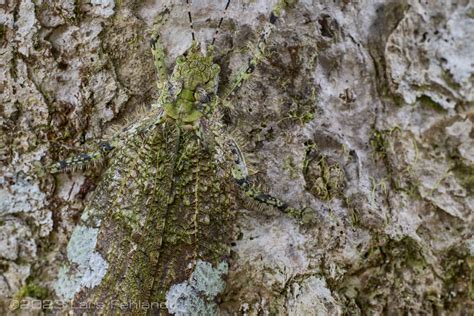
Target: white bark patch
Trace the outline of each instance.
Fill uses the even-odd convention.
[[[35,10],[35,6],[31,0],[25,0],[21,1],[18,21],[16,23],[16,27],[19,29],[16,35],[16,39],[21,43],[19,46],[19,52],[26,56],[29,56],[29,53],[33,46],[33,36],[36,32],[35,23],[36,23]]]
[[[18,177],[16,182],[7,189],[0,189],[0,214],[2,215],[18,213],[24,213],[33,212],[43,207],[44,206],[45,194],[40,190],[38,183]],[[2,179],[0,179],[0,185],[2,185]]]
[[[341,307],[339,307],[331,292],[328,288],[325,279],[312,276],[300,284],[294,283],[288,296],[288,315],[337,315],[342,313]]]
[[[394,90],[401,95],[407,103],[414,103],[420,96],[427,96],[447,110],[454,109],[457,100],[474,101],[474,93],[472,77],[474,70],[474,33],[466,30],[474,29],[474,19],[468,17],[472,7],[460,5],[456,7],[441,3],[423,6],[415,2],[395,31],[391,34],[386,47],[387,66],[394,85]],[[439,21],[440,17],[443,23]]]
[[[91,0],[91,4],[93,5],[93,13],[98,16],[105,18],[107,18],[114,14],[115,2],[114,0]]]
[[[473,123],[469,119],[463,120],[465,121],[456,122],[450,126],[445,129],[448,135],[452,136],[455,141],[460,142],[457,148],[461,157],[465,159],[467,163],[474,164],[474,139],[470,137],[473,127]]]

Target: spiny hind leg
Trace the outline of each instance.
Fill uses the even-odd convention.
[[[223,92],[221,98],[224,100],[228,99],[245,81],[249,79],[257,66],[266,56],[266,51],[267,41],[271,33],[278,18],[281,14],[281,11],[286,7],[285,2],[287,0],[280,0],[273,8],[270,14],[269,18],[269,22],[264,27],[263,31],[260,33],[258,41],[255,47],[252,58],[249,59],[248,64],[241,68],[235,77],[232,79],[227,87],[223,89]]]
[[[112,151],[118,147],[123,146],[123,143],[135,135],[146,134],[149,130],[162,123],[165,118],[163,111],[159,110],[150,113],[139,121],[116,130],[112,137],[107,141],[103,141],[99,143],[95,151],[88,152],[77,155],[64,160],[59,161],[51,165],[46,168],[49,172],[54,173],[65,171],[65,170],[81,168],[99,162],[104,158]]]
[[[268,37],[271,32],[273,25],[266,25],[264,31],[260,35],[254,52],[252,57],[245,66],[241,68],[237,74],[230,82],[228,86],[224,88],[221,98],[225,100],[235,93],[240,86],[247,80],[249,79],[257,66],[265,57],[266,44]]]
[[[305,223],[314,221],[314,211],[310,208],[299,209],[291,207],[285,202],[269,194],[262,192],[252,185],[249,179],[248,172],[243,155],[237,144],[236,144],[234,140],[230,140],[229,144],[234,164],[232,171],[232,175],[237,183],[244,191],[246,195],[257,201],[277,208],[281,211]]]
[[[57,162],[52,164],[47,168],[50,173],[56,173],[72,169],[81,168],[86,166],[92,164],[96,163],[102,159],[110,152],[115,149],[116,145],[112,142],[101,142],[98,147],[100,147],[95,151],[80,154]]]

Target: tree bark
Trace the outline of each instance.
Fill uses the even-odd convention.
[[[215,42],[215,62],[221,66],[219,90],[226,86],[251,57],[265,25],[273,24],[262,61],[221,110],[223,131],[239,141],[252,177],[262,188],[296,208],[311,207],[317,221],[302,223],[272,207],[258,205],[243,194],[237,194],[236,237],[232,244],[225,287],[216,304],[222,315],[238,312],[248,315],[269,314],[310,315],[435,313],[468,314],[473,312],[472,298],[474,179],[474,63],[474,6],[468,1],[381,1],[289,1],[231,1],[226,11],[225,2],[201,0],[187,6],[184,1],[82,0],[0,0],[0,312],[42,313],[33,302],[57,302],[62,300],[57,284],[62,265],[68,260],[67,244],[96,187],[100,184],[109,161],[84,170],[75,170],[52,175],[44,167],[78,153],[90,151],[119,127],[144,117],[159,97],[149,40],[158,32],[166,52],[166,63],[169,70],[192,43],[188,7],[192,15],[195,37],[206,49],[223,17]]]

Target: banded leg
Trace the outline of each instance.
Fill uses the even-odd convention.
[[[314,212],[312,209],[307,207],[302,209],[298,209],[291,207],[285,202],[269,194],[261,192],[253,185],[251,183],[248,176],[248,172],[243,155],[235,142],[232,139],[229,143],[231,148],[232,155],[234,162],[234,166],[232,170],[232,175],[239,186],[244,190],[246,195],[257,201],[277,208],[281,211],[305,223],[313,222]]]
[[[270,34],[273,27],[272,25],[267,25],[264,30],[261,34],[256,46],[256,51],[253,56],[249,61],[247,65],[242,68],[233,79],[229,85],[224,91],[221,97],[224,100],[228,99],[251,75],[255,69],[258,64],[265,58],[265,53],[266,43],[267,39]]]
[[[169,90],[168,73],[165,58],[166,55],[162,44],[159,39],[159,33],[155,34],[150,41],[151,49],[154,60],[154,64],[157,72],[157,84],[158,90],[160,94],[159,100],[164,101],[169,98]],[[164,104],[164,102],[157,102],[161,104]]]
[[[107,141],[100,142],[97,150],[91,152],[83,153],[67,159],[59,161],[47,167],[48,172],[53,173],[57,173],[71,169],[80,168],[88,165],[91,163],[96,163],[107,156],[113,149],[124,145],[122,144],[135,135],[140,134],[145,134],[156,126],[162,123],[165,118],[162,108],[157,110],[148,113],[148,116],[115,132],[115,134]]]
[[[270,15],[269,22],[265,26],[259,37],[259,39],[256,45],[256,51],[253,56],[245,66],[240,70],[227,88],[225,89],[221,97],[224,101],[231,96],[251,75],[255,69],[258,64],[265,58],[265,52],[267,41],[277,19],[280,14],[280,10],[277,5],[273,10]]]
[[[47,168],[50,173],[56,173],[64,171],[71,169],[80,168],[85,166],[91,163],[95,163],[99,161],[104,158],[110,152],[115,149],[116,145],[115,142],[101,142],[99,146],[98,150],[92,152],[84,153],[57,162],[52,164]]]

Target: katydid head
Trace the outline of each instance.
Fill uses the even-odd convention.
[[[182,55],[176,59],[176,64],[173,71],[171,83],[171,93],[175,102],[164,107],[167,115],[177,120],[180,120],[186,123],[191,123],[197,120],[205,114],[207,114],[213,110],[211,102],[216,99],[217,86],[220,69],[219,65],[213,63],[213,46],[209,47],[206,54],[202,53],[200,45],[193,40],[191,47]]]

